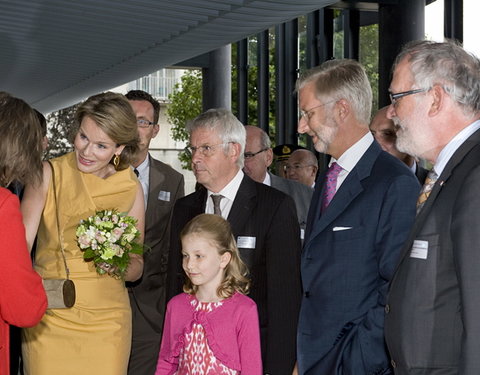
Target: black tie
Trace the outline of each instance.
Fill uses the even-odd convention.
[[[134,167],[134,172],[138,179],[139,175],[139,171],[135,168]]]

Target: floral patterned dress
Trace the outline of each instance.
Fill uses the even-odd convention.
[[[208,344],[207,338],[203,326],[198,323],[194,323],[193,328],[189,333],[185,334],[185,345],[180,354],[179,359],[179,366],[176,374],[181,375],[215,375],[219,374],[232,375],[239,375],[238,371],[229,368],[222,364],[214,355]],[[191,302],[196,311],[201,311],[210,312],[222,305],[222,302],[200,302],[194,297]]]

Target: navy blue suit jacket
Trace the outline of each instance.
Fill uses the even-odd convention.
[[[319,175],[310,208],[301,263],[301,270],[304,295],[302,300],[298,331],[298,362],[300,374],[389,374],[389,361],[384,340],[384,308],[388,285],[399,257],[400,251],[415,218],[415,206],[420,187],[417,179],[403,163],[380,149],[377,143],[373,142],[337,191],[328,208],[320,216],[320,209],[324,186],[325,172]]]

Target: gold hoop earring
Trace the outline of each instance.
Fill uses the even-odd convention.
[[[116,154],[115,155],[113,159],[113,163],[115,168],[117,169],[118,166],[120,162],[120,156]]]

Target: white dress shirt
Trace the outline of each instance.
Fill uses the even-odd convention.
[[[462,144],[476,131],[480,128],[480,121],[476,121],[465,128],[456,135],[441,151],[438,156],[433,169],[436,172],[437,176],[440,176],[444,169],[446,165],[453,155]]]
[[[267,172],[265,177],[263,183],[264,184],[268,186],[271,186],[271,178],[269,173]]]
[[[143,162],[136,168],[138,172],[138,178],[142,186],[143,190],[144,197],[145,209],[146,211],[148,199],[149,185],[149,171],[150,173],[149,164],[150,164],[149,159],[149,155],[147,155],[147,156]]]
[[[220,202],[220,208],[223,218],[227,219],[240,185],[244,176],[243,172],[240,168],[235,176],[222,190],[217,193],[208,190],[205,210],[205,214],[206,213],[214,214],[213,200],[209,197],[213,194],[221,194],[224,198]]]
[[[361,139],[354,144],[342,154],[338,160],[332,157],[330,161],[329,166],[335,161],[342,169],[338,176],[337,181],[336,192],[347,177],[370,146],[373,143],[374,139],[373,135],[368,131]]]

